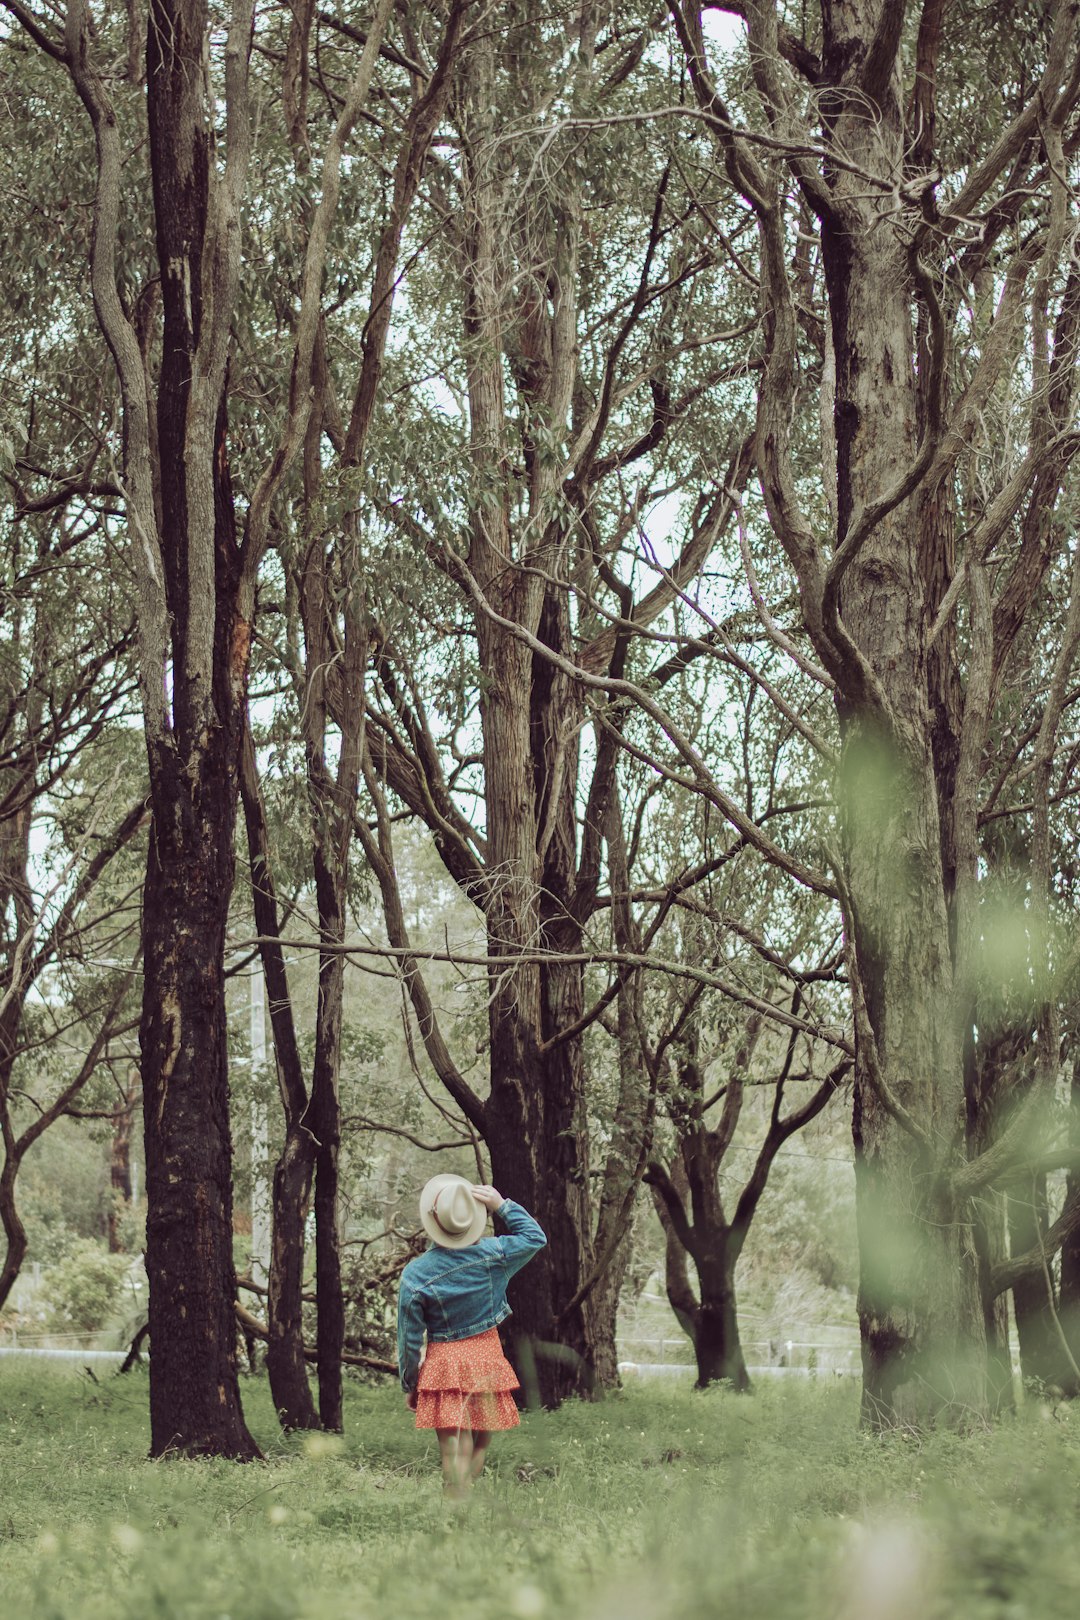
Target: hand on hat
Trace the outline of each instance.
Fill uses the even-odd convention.
[[[503,1195],[490,1185],[472,1184],[471,1189],[474,1198],[486,1208],[489,1212],[494,1213],[504,1201]]]

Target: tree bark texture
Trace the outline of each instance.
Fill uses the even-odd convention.
[[[284,1113],[285,1139],[273,1171],[271,1251],[268,1277],[266,1363],[271,1392],[282,1427],[287,1430],[319,1429],[321,1425],[309,1385],[303,1331],[303,1289],[306,1232],[317,1143],[306,1117],[308,1099],[297,1042],[286,962],[280,940],[279,918],[264,807],[260,790],[250,724],[246,722],[241,759],[241,792],[247,832],[253,907],[269,1007],[276,1068]]]
[[[147,74],[150,151],[164,324],[157,402],[157,439],[160,475],[160,555],[169,628],[167,711],[146,716],[152,816],[144,894],[144,993],[140,1033],[148,1205],[146,1262],[149,1281],[151,1452],[254,1457],[259,1452],[243,1421],[237,1375],[224,963],[225,933],[234,876],[234,834],[250,636],[250,592],[242,571],[229,473],[225,406],[228,327],[238,250],[210,143],[206,7],[197,0],[153,0],[148,27]]]
[[[685,1153],[678,1155],[673,1164],[669,1181],[659,1165],[652,1167],[649,1173],[654,1205],[665,1232],[665,1290],[677,1320],[692,1342],[697,1370],[696,1387],[703,1390],[713,1383],[727,1381],[737,1392],[748,1393],[752,1386],[741,1345],[738,1320],[735,1275],[737,1246],[728,1242],[729,1230],[722,1217],[709,1225],[699,1187],[696,1200]],[[688,1232],[685,1212],[687,1201],[697,1207],[692,1234]],[[698,1281],[696,1292],[689,1280],[687,1259],[693,1260]],[[698,1158],[694,1169],[702,1168]]]
[[[574,810],[577,779],[576,729],[579,702],[568,682],[507,635],[489,653],[502,678],[483,710],[492,892],[487,910],[492,955],[542,950],[551,960],[492,970],[490,1097],[485,1109],[486,1134],[495,1184],[516,1187],[547,1233],[548,1244],[512,1289],[511,1347],[545,1406],[594,1391],[596,1355],[587,1314],[576,1299],[592,1258],[583,1050],[580,1035],[564,1036],[581,1018],[584,1005],[583,965],[557,959],[581,951],[582,929],[576,910],[577,846]],[[540,634],[563,646],[568,639],[565,602],[553,591],[540,608]]]
[[[1057,1317],[1058,1304],[1049,1257],[1045,1270],[1018,1278],[1012,1289],[1022,1378],[1039,1386],[1053,1384],[1062,1389],[1068,1383]],[[1037,1174],[1023,1180],[1008,1194],[1008,1216],[1010,1247],[1012,1254],[1022,1254],[1045,1243],[1048,1218],[1046,1174]]]
[[[1074,1361],[1080,1364],[1080,1229],[1069,1234],[1062,1246],[1060,1269],[1060,1312],[1063,1331]],[[1080,1152],[1080,1050],[1074,1050],[1070,1094],[1070,1124],[1069,1139],[1074,1151]],[[1080,1173],[1073,1171],[1066,1178],[1066,1202],[1080,1200]],[[1076,1379],[1072,1375],[1068,1388],[1071,1394],[1080,1395]]]
[[[572,681],[479,610],[475,626],[483,678],[481,709],[488,846],[485,905],[490,955],[508,960],[490,971],[490,1095],[483,1112],[493,1177],[532,1209],[547,1233],[548,1245],[511,1289],[510,1349],[527,1388],[546,1405],[596,1390],[596,1362],[614,1363],[613,1322],[584,1308],[582,1293],[593,1260],[582,1038],[573,1031],[584,1010],[584,968],[557,958],[580,950],[585,919],[575,816],[582,700]],[[465,310],[473,481],[477,498],[468,567],[490,606],[565,657],[573,654],[566,593],[528,571],[506,570],[507,558],[542,560],[544,571],[557,573],[567,543],[558,518],[548,517],[559,481],[559,461],[535,427],[560,435],[567,426],[576,367],[576,253],[580,230],[578,181],[570,181],[550,208],[553,223],[527,228],[519,250],[530,267],[527,287],[552,287],[551,299],[530,295],[508,307],[503,289],[505,243],[500,236],[500,174],[483,144],[494,55],[489,43],[475,48],[469,68],[467,181],[471,202],[466,258]],[[515,532],[508,501],[512,482],[503,368],[505,358],[517,388],[530,516],[523,535]],[[580,48],[583,60],[592,58],[592,21],[582,12]],[[538,949],[556,958],[540,965],[512,960]],[[598,1355],[593,1332],[608,1338]]]
[[[839,585],[838,609],[856,644],[838,705],[843,733],[842,794],[844,861],[853,914],[849,919],[868,1015],[856,1063],[854,1129],[861,1268],[859,1314],[863,1353],[863,1416],[868,1425],[919,1424],[946,1411],[977,1418],[986,1412],[986,1341],[969,1210],[949,1195],[946,1166],[930,1162],[963,1116],[963,1068],[952,1003],[952,956],[925,647],[925,606],[914,502],[908,498],[885,513],[854,555]],[[835,207],[821,233],[835,365],[838,534],[842,546],[871,503],[899,484],[916,460],[916,399],[910,270],[896,235],[875,229],[854,177],[836,170],[830,178]],[[855,0],[826,10],[824,68],[830,85],[829,140],[856,162],[871,168],[903,163],[902,93],[883,0]],[[887,1092],[918,1121],[925,1138],[913,1138],[883,1099]],[[869,681],[886,693],[889,719],[883,721]],[[941,747],[940,762],[951,769],[949,749]]]

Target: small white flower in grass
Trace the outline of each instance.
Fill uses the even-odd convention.
[[[127,1554],[134,1554],[141,1548],[143,1539],[138,1529],[129,1524],[122,1523],[114,1526],[112,1532],[112,1539],[114,1544],[120,1552]]]
[[[537,1620],[546,1610],[546,1601],[544,1595],[534,1584],[525,1582],[518,1586],[511,1596],[510,1603],[511,1613],[519,1620]]]
[[[59,1552],[60,1544],[56,1535],[49,1530],[40,1535],[37,1541],[37,1550],[40,1555],[47,1558],[53,1557]]]
[[[275,1503],[269,1508],[267,1516],[271,1524],[276,1525],[280,1525],[285,1523],[289,1516],[288,1509],[283,1505],[279,1503]]]

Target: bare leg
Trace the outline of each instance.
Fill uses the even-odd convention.
[[[469,1470],[470,1481],[475,1481],[483,1471],[487,1449],[493,1436],[490,1431],[478,1430],[472,1432],[472,1453]]]
[[[470,1472],[473,1454],[473,1437],[470,1429],[443,1429],[437,1430],[440,1449],[444,1489],[446,1495],[461,1499],[467,1495],[472,1476]]]

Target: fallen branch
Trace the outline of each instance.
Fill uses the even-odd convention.
[[[368,1369],[396,1375],[398,1371],[397,1364],[383,1359],[343,1350],[339,1356],[343,1364],[363,1367]],[[234,1306],[235,1315],[240,1325],[246,1333],[263,1342],[269,1342],[269,1329],[241,1304],[238,1300]],[[304,1346],[303,1353],[306,1361],[313,1363],[318,1361],[318,1352],[312,1347]]]

